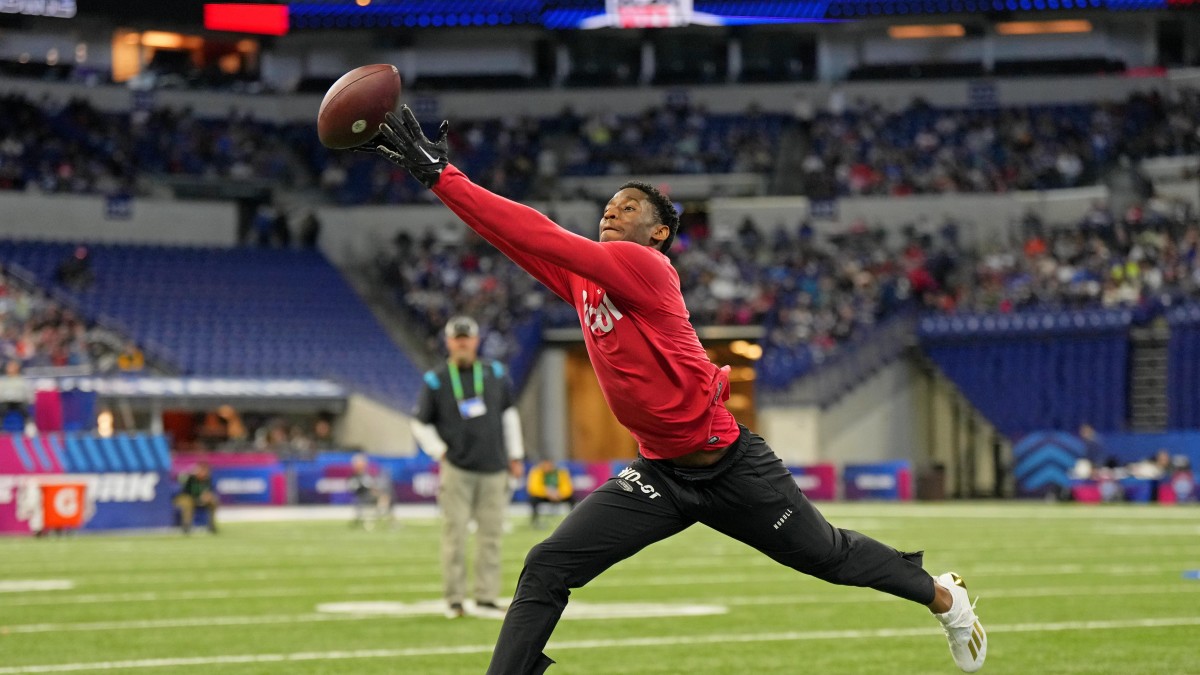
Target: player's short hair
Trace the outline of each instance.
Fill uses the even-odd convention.
[[[621,185],[618,191],[628,188],[637,189],[645,193],[655,208],[659,223],[666,225],[669,229],[669,235],[659,244],[658,249],[664,254],[668,253],[670,249],[679,227],[679,217],[672,201],[658,189],[648,183],[641,181],[632,180]]]

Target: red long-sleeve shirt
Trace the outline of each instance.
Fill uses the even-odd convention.
[[[643,457],[666,460],[698,450],[722,448],[736,440],[739,432],[736,421],[723,405],[729,394],[728,367],[719,368],[708,359],[688,318],[677,274],[665,255],[650,247],[627,241],[599,243],[564,230],[534,209],[506,199],[476,185],[452,165],[445,168],[433,192],[469,226],[578,311],[588,352],[606,401],[616,417],[638,441]]]

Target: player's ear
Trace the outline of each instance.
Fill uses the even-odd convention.
[[[668,226],[661,224],[657,224],[652,227],[651,234],[652,243],[657,246],[666,240],[670,233],[670,229]]]

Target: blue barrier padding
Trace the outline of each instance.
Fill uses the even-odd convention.
[[[148,471],[153,469],[141,460],[135,452],[128,436],[122,434],[109,439],[114,443],[127,468],[136,471]]]
[[[47,444],[50,452],[54,457],[60,467],[67,473],[73,473],[77,471],[72,460],[64,450],[61,437],[55,434],[53,434],[47,437]]]
[[[159,460],[151,447],[149,442],[144,434],[134,434],[130,437],[132,445],[136,451],[142,464],[148,467],[152,470],[168,470],[168,467],[162,466]]]
[[[160,435],[155,435],[150,438],[151,445],[162,470],[170,470],[171,464],[170,453],[164,436]]]
[[[88,456],[93,471],[104,471],[117,470],[118,468],[102,450],[94,437],[84,435],[80,435],[79,439]]]
[[[23,437],[18,435],[12,437],[12,444],[18,458],[22,465],[23,469],[27,472],[35,472],[36,470],[30,457],[24,446]]]
[[[116,444],[112,438],[98,438],[97,442],[105,456],[109,461],[111,467],[117,471],[131,471],[135,468],[128,465],[124,460]]]
[[[95,470],[96,466],[92,459],[85,450],[79,437],[73,434],[65,434],[63,438],[67,452],[71,459],[73,470],[77,472],[87,472]]]
[[[32,447],[34,455],[42,470],[48,472],[53,470],[54,466],[45,450],[43,444],[37,439],[26,438],[24,441],[28,446]]]

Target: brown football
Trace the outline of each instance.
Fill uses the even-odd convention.
[[[368,141],[377,134],[379,125],[385,121],[385,113],[396,110],[401,90],[401,81],[397,68],[389,64],[376,64],[357,68],[340,77],[328,90],[322,102],[318,113],[317,124],[318,137],[323,145],[332,149],[346,149],[358,146]]]

